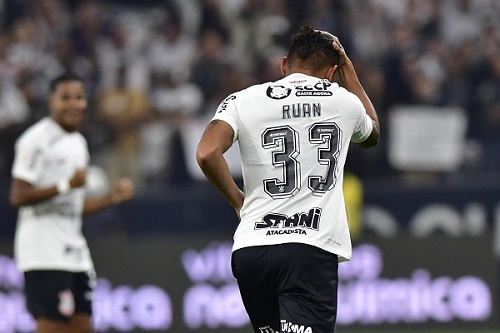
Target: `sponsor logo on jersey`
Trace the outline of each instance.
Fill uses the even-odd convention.
[[[69,193],[62,195],[57,198],[53,200],[40,203],[33,206],[33,211],[34,215],[38,216],[47,215],[55,215],[63,217],[70,219],[75,219],[80,216],[80,212],[77,207],[76,200],[78,200],[74,192],[69,192]]]
[[[301,229],[288,229],[284,230],[282,229],[279,229],[275,230],[269,230],[266,232],[266,236],[279,235],[287,235],[294,234],[307,235],[307,233],[305,230]]]
[[[270,98],[278,100],[283,99],[287,97],[291,94],[292,89],[281,85],[277,85],[273,86],[269,86],[267,89],[266,94]]]
[[[231,95],[227,97],[222,101],[217,110],[217,114],[218,113],[225,111],[227,108],[229,101],[236,99],[236,97],[235,95]]]
[[[302,234],[307,234],[305,230],[313,230],[318,231],[322,212],[321,208],[316,207],[311,209],[306,213],[302,212],[298,212],[290,216],[287,216],[283,214],[273,213],[269,213],[262,217],[262,220],[255,223],[254,229],[257,230],[269,229],[266,235]]]
[[[293,323],[286,320],[281,320],[281,332],[288,333],[313,333],[312,327],[303,325]]]
[[[319,96],[317,97],[326,96],[331,96],[333,95],[332,91],[329,91],[328,88],[332,85],[328,80],[324,79],[324,80],[317,81],[315,84],[307,85],[296,85],[295,87],[295,91],[296,89],[295,95],[299,97],[302,96]]]

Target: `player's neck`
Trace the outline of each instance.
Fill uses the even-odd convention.
[[[287,76],[293,74],[304,74],[310,76],[316,77],[322,79],[326,79],[328,78],[326,74],[327,73],[325,73],[314,71],[307,69],[297,68],[299,69],[291,68],[286,74]]]

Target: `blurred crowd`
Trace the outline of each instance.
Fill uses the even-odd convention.
[[[222,98],[251,84],[280,79],[279,60],[287,52],[290,34],[306,24],[337,34],[354,62],[362,82],[380,114],[384,140],[380,147],[371,151],[352,150],[346,169],[365,179],[394,179],[402,174],[387,162],[387,128],[389,112],[395,105],[457,106],[465,110],[468,120],[467,139],[468,159],[449,177],[500,174],[500,1],[491,0],[157,0],[86,1],[42,0],[0,0],[0,178],[9,178],[14,141],[23,129],[47,114],[46,99],[49,80],[65,70],[71,70],[81,75],[87,84],[90,101],[87,120],[82,131],[88,140],[94,164],[101,166],[112,180],[122,176],[133,177],[140,191],[147,192],[148,187],[191,181],[186,170],[182,132],[185,125],[194,120],[208,121]]]

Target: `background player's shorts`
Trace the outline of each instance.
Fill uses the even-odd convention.
[[[68,321],[74,313],[91,315],[91,300],[94,281],[93,273],[81,272],[72,272],[53,270],[32,270],[24,273],[25,281],[24,293],[25,293],[28,311],[37,319],[42,317],[54,320],[64,321]]]
[[[232,254],[232,267],[233,273],[237,280],[245,307],[249,315],[255,333],[297,332],[332,333],[335,327],[337,311],[338,259],[336,255],[316,247],[297,243],[291,243],[267,246],[258,246],[239,249]]]

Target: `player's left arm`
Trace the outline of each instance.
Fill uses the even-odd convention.
[[[129,200],[134,196],[134,184],[130,179],[126,178],[121,178],[117,182],[108,194],[100,197],[93,197],[85,199],[83,211],[83,215],[86,215],[99,212],[100,211],[111,206],[116,205]]]
[[[213,120],[208,125],[198,145],[196,156],[198,164],[209,181],[217,188],[236,211],[238,215],[244,200],[244,195],[235,182],[231,174],[227,163],[223,155],[233,144],[234,129],[228,123],[222,120]]]

